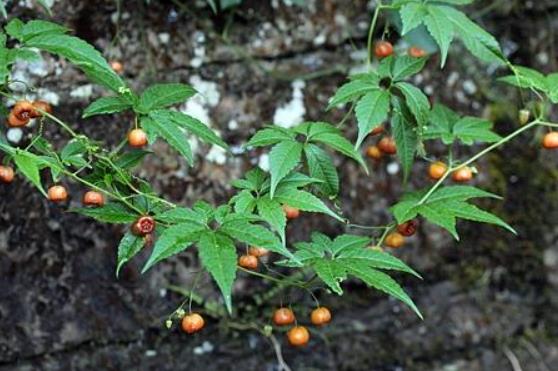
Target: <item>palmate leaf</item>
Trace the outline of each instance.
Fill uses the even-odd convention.
[[[282,189],[278,191],[274,198],[281,203],[297,208],[303,211],[312,212],[318,212],[326,214],[340,221],[345,220],[331,210],[317,197],[306,191],[289,188],[287,189]]]
[[[178,83],[168,83],[166,84],[156,84],[149,87],[141,94],[139,102],[136,108],[138,112],[146,114],[153,110],[166,107],[183,102],[197,93],[195,89],[189,85]]]
[[[419,58],[407,56],[400,56],[394,59],[392,70],[393,81],[400,81],[415,74],[419,72],[424,68],[427,58]]]
[[[251,214],[256,206],[257,199],[253,196],[251,191],[245,189],[240,192],[231,198],[230,202],[234,203],[234,209],[236,213],[246,213]]]
[[[182,129],[173,121],[166,116],[158,115],[153,113],[149,116],[146,116],[141,119],[141,126],[148,132],[161,137],[170,145],[181,154],[182,154],[189,164],[193,165],[193,156],[191,148]]]
[[[374,73],[369,73],[367,78],[357,78],[343,85],[336,91],[335,95],[331,98],[327,108],[329,110],[339,105],[345,104],[356,100],[367,93],[379,89],[379,79]]]
[[[299,164],[303,147],[303,144],[293,140],[281,142],[273,147],[269,155],[269,161],[271,177],[270,197],[273,198],[278,184],[288,174]]]
[[[366,137],[374,127],[378,126],[378,124],[386,120],[390,109],[390,94],[386,91],[382,90],[378,90],[365,94],[358,102],[355,109],[358,125],[358,137],[355,145],[355,149],[359,148]]]
[[[514,229],[499,218],[466,202],[470,199],[483,197],[496,198],[500,198],[491,193],[469,186],[448,186],[437,190],[427,199],[421,203],[420,202],[427,191],[415,192],[404,196],[402,200],[390,209],[394,215],[398,223],[401,224],[419,215],[449,231],[455,239],[459,239],[456,227],[457,218],[465,219],[497,225],[515,233]]]
[[[345,138],[341,134],[330,132],[325,132],[319,134],[313,135],[310,140],[315,143],[320,143],[324,144],[338,152],[357,161],[366,171],[368,171],[365,163],[359,151],[355,150],[354,146]]]
[[[344,266],[340,264],[336,261],[323,259],[316,259],[312,266],[319,278],[333,291],[339,295],[343,295],[343,291],[339,283],[347,278],[346,270]]]
[[[237,265],[237,256],[235,247],[233,241],[227,236],[221,233],[213,231],[209,231],[202,234],[198,244],[199,254],[203,265],[209,272],[217,284],[223,296],[226,307],[229,313],[232,313],[232,288],[236,275]]]
[[[245,146],[248,147],[256,147],[267,146],[279,143],[280,142],[293,140],[295,139],[295,135],[289,131],[275,126],[263,129],[256,132]]]

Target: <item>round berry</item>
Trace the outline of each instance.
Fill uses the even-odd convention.
[[[289,220],[298,218],[300,215],[300,210],[297,208],[286,205],[283,205],[283,210],[287,219],[289,219]]]
[[[384,137],[379,141],[378,145],[378,149],[379,148],[381,152],[391,155],[396,154],[397,150],[395,142],[392,137]]]
[[[386,236],[385,243],[388,247],[394,248],[398,248],[402,246],[404,244],[405,240],[404,236],[402,235],[398,232],[392,232]]]
[[[29,123],[29,119],[22,120],[17,117],[14,113],[15,112],[10,112],[8,116],[8,118],[7,122],[8,126],[13,128],[18,127],[22,127],[28,124]]]
[[[42,115],[40,111],[45,112],[52,115],[53,111],[52,106],[47,102],[43,100],[37,100],[33,102],[33,105],[37,112],[37,115],[40,116]]]
[[[248,254],[257,258],[260,258],[269,254],[269,250],[265,249],[266,248],[252,246],[252,247],[249,248],[248,253]]]
[[[452,174],[452,178],[455,182],[464,183],[470,181],[473,177],[473,173],[471,168],[465,166],[457,170]]]
[[[330,310],[325,307],[321,307],[314,309],[311,314],[311,323],[317,326],[321,326],[326,324],[330,322],[332,317]]]
[[[0,182],[7,184],[11,183],[13,181],[14,177],[14,169],[8,166],[4,166],[0,165]]]
[[[84,194],[83,199],[82,201],[84,205],[89,206],[97,206],[95,207],[103,206],[105,201],[102,193],[95,191],[89,191]]]
[[[298,347],[305,346],[309,342],[310,336],[309,332],[306,327],[302,326],[296,326],[292,328],[287,332],[287,336],[289,343],[293,346]]]
[[[278,326],[282,326],[289,325],[295,322],[295,316],[293,312],[290,308],[279,308],[274,312],[273,317],[273,323]]]
[[[53,202],[62,202],[67,200],[68,195],[67,191],[65,187],[60,185],[56,185],[51,187],[48,189],[48,199]]]
[[[409,48],[408,52],[409,56],[416,58],[421,58],[426,56],[426,54],[425,50],[415,46],[413,46]]]
[[[518,117],[520,125],[524,125],[527,124],[530,118],[530,111],[525,109],[523,109],[519,111]]]
[[[237,264],[243,268],[251,270],[255,270],[258,268],[258,264],[259,262],[257,257],[250,255],[242,255],[239,259]]]
[[[447,170],[447,165],[444,163],[439,161],[433,163],[429,166],[428,173],[430,178],[434,180],[438,180],[442,178],[446,172]]]
[[[143,216],[139,218],[131,225],[131,230],[134,235],[141,236],[145,236],[153,232],[155,228],[155,220],[150,216]]]
[[[371,131],[369,135],[374,136],[383,133],[385,130],[384,126],[382,125],[380,125],[371,130]]]
[[[393,46],[390,42],[386,41],[381,41],[376,43],[375,48],[375,53],[376,57],[380,58],[384,58],[389,56],[393,54]]]
[[[545,149],[554,149],[558,148],[558,132],[550,132],[545,135],[543,139],[542,144]]]
[[[128,133],[128,142],[130,146],[136,148],[140,148],[146,145],[148,141],[147,134],[141,129],[134,129]]]
[[[414,220],[411,220],[397,226],[397,232],[401,234],[403,236],[407,237],[411,236],[415,234],[418,226],[418,221]]]
[[[190,334],[200,331],[204,327],[205,323],[204,319],[200,314],[196,313],[192,313],[187,315],[182,318],[181,325],[183,331]]]
[[[11,112],[20,120],[25,121],[29,121],[29,119],[38,117],[40,115],[32,103],[28,101],[18,101],[12,109]]]
[[[366,150],[366,155],[370,158],[374,159],[375,160],[379,160],[382,158],[383,154],[381,150],[376,146],[369,146]]]
[[[121,74],[124,70],[123,64],[121,62],[114,60],[116,61],[111,61],[110,64],[111,67],[116,73]]]

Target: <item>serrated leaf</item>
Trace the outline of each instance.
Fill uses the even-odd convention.
[[[435,139],[439,138],[443,140],[444,144],[450,144],[454,141],[453,132],[453,124],[459,120],[459,115],[447,107],[441,104],[435,104],[433,108],[429,113],[428,124],[423,132],[423,139]]]
[[[131,108],[131,104],[121,97],[119,96],[111,96],[107,97],[103,97],[98,99],[89,105],[84,111],[82,117],[87,118],[95,115],[106,114],[110,114],[120,112],[125,110]]]
[[[189,85],[178,83],[168,83],[164,84],[156,84],[151,86],[144,90],[140,97],[139,103],[137,107],[137,111],[146,114],[153,110],[166,107],[183,102],[197,93],[195,89]]]
[[[117,261],[116,276],[118,277],[120,271],[124,264],[134,257],[143,247],[145,243],[143,238],[135,235],[129,231],[125,233],[118,246]]]
[[[358,137],[355,145],[355,149],[359,148],[366,137],[370,132],[372,128],[387,119],[390,107],[390,95],[387,91],[379,90],[369,93],[368,93],[359,100],[356,106],[355,111],[358,123]]]
[[[158,220],[167,223],[176,224],[191,223],[195,223],[203,226],[206,221],[207,217],[203,217],[199,210],[194,210],[182,207],[177,207],[159,214],[154,217]]]
[[[295,133],[301,134],[306,136],[308,141],[317,136],[324,134],[333,134],[342,135],[342,131],[331,124],[326,122],[304,122],[291,129]]]
[[[340,265],[335,261],[328,260],[322,259],[317,259],[312,266],[319,278],[330,287],[333,291],[339,295],[343,295],[343,291],[339,283],[345,279],[346,279],[346,272],[344,267]]]
[[[197,223],[186,222],[172,226],[164,230],[162,234],[158,238],[151,254],[148,260],[142,270],[142,274],[159,262],[183,251],[199,239],[202,232],[207,230],[206,227]]]
[[[456,220],[455,215],[444,208],[439,206],[443,204],[429,203],[427,204],[420,205],[417,209],[421,215],[425,217],[429,222],[436,224],[450,232],[455,239],[458,240],[460,239],[456,230]]]
[[[150,117],[156,120],[161,120],[162,122],[171,121],[205,142],[219,146],[225,149],[228,149],[228,145],[211,129],[206,125],[197,119],[181,112],[166,110],[158,110],[150,112]]]
[[[14,155],[14,161],[17,167],[18,171],[24,175],[45,197],[48,197],[42,185],[40,177],[39,169],[42,164],[37,157],[30,154],[26,152],[17,151]]]
[[[455,123],[453,127],[453,133],[455,137],[460,139],[465,145],[471,145],[475,142],[483,142],[490,143],[498,141],[503,138],[491,130],[493,124],[489,121],[473,117],[464,117]]]
[[[50,33],[46,34],[42,33],[32,37],[24,43],[26,47],[35,47],[45,51],[59,55],[67,59],[83,71],[91,81],[99,84],[113,91],[118,93],[120,89],[126,86],[118,74],[116,74],[99,52],[92,46],[79,38],[63,34]]]
[[[411,2],[402,6],[400,10],[400,14],[403,26],[402,30],[401,35],[405,35],[410,31],[414,29],[423,23],[424,17],[427,15],[426,8],[424,5],[420,3]]]
[[[279,143],[279,142],[288,141],[294,140],[295,135],[275,127],[270,127],[257,131],[252,138],[244,146],[258,147],[267,146]]]
[[[299,164],[303,146],[301,143],[294,141],[286,141],[276,144],[269,153],[269,161],[271,177],[270,196],[273,199],[275,191],[280,180],[282,179]]]
[[[17,19],[15,19],[9,23],[6,29],[9,35],[24,43],[36,36],[43,35],[56,35],[64,34],[69,31],[67,28],[61,25],[51,22],[40,20],[32,20],[26,23],[24,23]]]
[[[363,281],[368,285],[386,293],[400,300],[406,304],[422,319],[422,315],[412,300],[404,291],[398,283],[386,274],[368,267],[364,264],[353,264],[344,265],[350,273]]]
[[[235,247],[233,241],[228,237],[220,233],[211,231],[203,234],[198,242],[199,254],[203,265],[210,273],[220,289],[222,293],[226,307],[229,313],[232,313],[232,288],[236,275],[237,266],[236,264],[237,256]]]
[[[329,209],[320,199],[308,192],[294,189],[282,189],[275,195],[275,199],[281,203],[297,208],[303,211],[324,213],[340,221],[344,221],[341,217]]]
[[[257,200],[257,207],[258,213],[273,229],[279,233],[283,245],[286,245],[286,240],[285,231],[287,220],[284,212],[282,208],[280,203],[275,200],[270,199],[267,195]]]
[[[70,211],[93,218],[101,222],[108,223],[122,224],[131,223],[135,221],[139,217],[135,213],[126,207],[118,203],[108,203],[103,206],[95,208],[74,208],[70,209]]]
[[[153,152],[136,149],[133,150],[129,151],[122,154],[115,160],[115,165],[120,168],[126,169],[130,169],[140,164],[144,157]]]
[[[163,138],[170,145],[181,154],[182,154],[191,166],[193,163],[193,155],[189,144],[182,129],[173,121],[164,116],[159,115],[151,116],[142,118],[142,127],[149,131],[156,133],[159,136]]]
[[[342,154],[355,160],[368,171],[366,165],[360,153],[354,147],[349,141],[339,134],[333,133],[321,133],[323,134],[314,135],[311,140],[314,142],[317,142],[325,144],[336,151]]]
[[[344,234],[336,237],[333,241],[331,245],[331,250],[334,255],[343,254],[345,251],[357,249],[359,250],[365,248],[371,241],[369,237],[363,236],[350,235]]]
[[[339,105],[345,104],[356,100],[365,94],[373,90],[379,90],[379,79],[374,75],[370,73],[371,79],[359,79],[351,81],[343,85],[336,91],[335,95],[331,98],[327,108],[329,110]]]
[[[438,45],[441,53],[441,68],[445,65],[450,44],[454,36],[454,27],[451,21],[447,17],[445,13],[437,6],[427,6],[428,15],[423,19],[427,29]]]
[[[463,202],[449,202],[444,205],[447,209],[452,210],[455,215],[460,218],[473,221],[492,224],[502,227],[515,234],[518,234],[511,226],[498,217],[477,207],[474,205]]]
[[[233,197],[231,200],[234,204],[234,209],[236,213],[252,213],[256,205],[256,198],[253,196],[251,191],[247,190],[243,190]]]
[[[406,82],[400,82],[395,85],[404,95],[407,106],[412,113],[415,118],[417,122],[420,126],[424,125],[427,122],[430,109],[430,105],[428,99],[421,90],[410,84]]]
[[[310,176],[323,180],[325,182],[317,186],[324,194],[331,196],[336,196],[339,191],[339,178],[332,158],[323,150],[314,144],[310,143],[304,146],[304,150]]]
[[[400,160],[404,174],[404,180],[406,183],[407,180],[413,165],[418,142],[418,138],[416,130],[411,123],[407,122],[401,115],[398,114],[394,116],[392,123],[392,133],[394,137],[397,149],[397,155]]]
[[[348,248],[343,250],[335,260],[342,261],[347,265],[351,265],[352,263],[365,264],[373,268],[385,270],[393,270],[405,272],[413,275],[420,279],[422,277],[416,272],[399,259],[391,255],[386,253],[365,248],[360,247],[358,248]]]
[[[393,69],[392,73],[394,81],[399,81],[411,76],[419,72],[423,69],[426,62],[428,58],[419,58],[407,56],[401,56],[396,58],[393,64]]]

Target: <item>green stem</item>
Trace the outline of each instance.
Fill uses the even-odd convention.
[[[374,12],[374,13],[370,26],[368,34],[367,47],[367,65],[369,68],[371,64],[372,48],[373,40],[373,36],[379,15],[379,14],[383,8],[382,1],[378,0],[378,3]]]

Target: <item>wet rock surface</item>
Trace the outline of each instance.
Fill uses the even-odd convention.
[[[319,299],[334,311],[333,325],[314,332],[310,347],[303,349],[282,348],[284,357],[293,370],[511,370],[519,364],[522,370],[558,370],[558,236],[557,155],[539,152],[533,136],[524,135],[517,141],[477,164],[482,173],[475,181],[479,186],[504,196],[506,200],[482,203],[509,222],[520,232],[517,237],[492,227],[460,222],[461,242],[457,243],[435,226],[422,224],[417,235],[397,254],[423,275],[424,281],[402,276],[398,277],[425,315],[422,322],[399,303],[355,283],[348,284],[342,298],[322,294]],[[205,94],[180,108],[203,119],[237,150],[225,158],[199,143],[196,164],[191,169],[161,142],[138,171],[169,199],[188,206],[199,199],[221,204],[232,194],[230,182],[253,164],[261,163],[263,152],[243,152],[240,147],[257,129],[279,117],[286,121],[291,117],[339,122],[344,110],[324,111],[328,99],[350,69],[360,65],[371,9],[366,1],[310,1],[306,8],[287,6],[281,1],[247,1],[237,12],[214,15],[206,8],[169,1],[125,1],[119,14],[114,1],[58,0],[54,6],[54,19],[72,28],[76,34],[102,49],[108,58],[124,61],[124,77],[138,90],[155,81],[189,81]],[[225,322],[211,319],[203,333],[191,337],[163,327],[164,320],[184,299],[167,288],[168,284],[190,287],[198,265],[195,252],[182,254],[141,275],[138,270],[150,251],[144,251],[115,278],[116,247],[124,229],[101,224],[66,212],[66,208],[49,204],[28,184],[18,178],[12,185],[0,188],[0,370],[123,369],[159,370],[202,369],[277,370],[277,359],[271,343],[253,331],[230,331]],[[493,116],[500,134],[512,130],[518,97],[493,82],[494,70],[478,64],[457,48],[442,73],[435,57],[417,82],[435,99],[469,114]],[[19,76],[42,89],[38,93],[56,105],[55,112],[78,130],[109,145],[116,145],[128,130],[132,119],[127,115],[80,119],[80,111],[94,98],[106,93],[64,62],[46,56],[44,64],[17,66]],[[515,62],[550,71],[558,70],[556,55],[548,41],[556,25],[557,6],[550,0],[517,5],[506,2],[486,13],[482,4],[471,11],[498,37]],[[372,225],[389,221],[387,209],[401,193],[401,175],[393,160],[369,164],[373,172],[369,178],[351,161],[338,157],[336,163],[343,180],[342,205],[344,213],[356,224]],[[346,229],[321,215],[305,215],[288,228],[292,241],[307,239],[313,229],[334,235]],[[267,315],[270,307],[254,310],[250,291],[260,283],[241,275],[234,298],[242,310]],[[415,167],[411,184],[416,188],[427,185],[424,162]],[[202,278],[200,286],[204,295],[219,299],[208,277]],[[28,19],[36,11],[17,5],[11,13]],[[61,145],[67,138],[55,128],[47,128],[49,137]],[[83,188],[71,184],[71,206],[77,206]],[[310,309],[313,300],[298,293],[297,300]],[[352,121],[345,133],[354,139],[356,132]],[[30,137],[26,128],[21,143]]]

